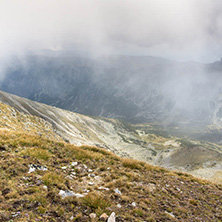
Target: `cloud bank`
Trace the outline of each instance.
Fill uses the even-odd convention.
[[[75,50],[76,48],[84,50],[93,55],[110,54],[153,55],[180,60],[214,61],[221,57],[222,35],[222,2],[219,0],[154,0],[142,0],[138,1],[132,0],[65,0],[18,0],[0,0],[0,45],[1,57],[14,53],[23,54],[30,50],[35,51],[44,49],[59,50]]]

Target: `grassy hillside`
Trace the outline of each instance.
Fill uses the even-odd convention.
[[[6,105],[1,105],[1,114],[7,117],[1,116],[0,147],[0,221],[91,221],[90,214],[95,213],[97,218],[93,221],[98,221],[101,214],[105,213],[109,216],[112,212],[116,212],[116,221],[222,221],[222,186],[195,178],[187,174],[168,171],[162,168],[151,166],[144,162],[121,158],[105,150],[91,146],[83,146],[79,147],[63,142],[53,131],[52,127],[38,118],[19,113]],[[13,113],[18,116],[13,118]]]

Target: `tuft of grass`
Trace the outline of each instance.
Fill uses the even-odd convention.
[[[54,172],[47,172],[42,178],[43,181],[45,185],[49,187],[52,186],[56,186],[60,188],[64,188],[65,186],[65,181],[66,181],[64,177],[64,176]]]
[[[86,150],[79,147],[76,147],[72,145],[68,145],[64,150],[65,150],[64,155],[65,153],[65,157],[70,158],[70,161],[74,158],[78,160],[99,160],[105,157],[104,156],[104,155],[100,153],[91,151],[90,150]]]
[[[135,214],[138,216],[142,217],[144,215],[144,211],[141,209],[134,209],[133,212]]]
[[[136,169],[140,170],[142,167],[142,165],[139,161],[131,159],[123,159],[122,163],[124,167],[126,167],[132,169]]]
[[[102,196],[96,193],[92,192],[93,193],[90,193],[86,196],[82,198],[82,203],[86,206],[90,207],[90,208],[95,210],[96,209],[103,209],[103,210],[110,206],[111,205],[109,201]]]
[[[22,151],[19,153],[23,156],[26,155],[34,157],[38,159],[39,159],[43,160],[48,161],[49,159],[52,155],[48,150],[40,148],[38,148],[32,147],[34,148],[30,148]]]

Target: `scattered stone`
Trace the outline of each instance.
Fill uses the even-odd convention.
[[[175,218],[175,215],[172,215],[174,214],[166,211],[165,212],[166,214],[173,218]]]
[[[22,212],[19,211],[17,212],[12,212],[12,217],[16,217]]]
[[[87,184],[91,186],[95,184],[93,182],[89,182],[89,183]]]
[[[72,161],[71,166],[77,166],[78,164],[78,162],[73,162]]]
[[[29,177],[22,177],[24,181],[25,180],[29,180]]]
[[[60,189],[59,195],[63,198],[73,196],[75,196],[75,193],[73,191],[65,190],[67,191],[61,190]]]
[[[87,193],[91,190],[86,189],[82,190]]]
[[[69,175],[64,178],[66,178],[72,180],[73,178],[73,176],[71,175]]]
[[[101,222],[102,221],[106,221],[108,219],[108,215],[105,213],[103,213],[100,217]]]
[[[62,166],[64,167],[62,167],[60,168],[64,170],[68,168],[66,166]]]
[[[121,191],[117,188],[114,189],[115,193],[116,193],[120,195],[122,195]]]
[[[134,202],[132,202],[132,206],[135,207],[138,205]]]
[[[72,215],[70,218],[71,222],[74,218]]]
[[[108,219],[107,222],[115,222],[116,221],[115,218],[115,212],[112,212],[112,213]]]
[[[74,194],[76,198],[81,198],[85,196],[87,194],[83,194],[75,193]]]
[[[96,214],[94,213],[92,213],[88,216],[91,218],[91,222],[95,222]]]
[[[86,170],[88,168],[87,165],[83,164],[83,166]]]
[[[111,168],[109,167],[106,169],[109,170]]]
[[[31,173],[37,170],[46,171],[48,170],[47,167],[41,166],[42,165],[31,164],[30,166],[29,164],[29,169],[28,173]]]
[[[63,191],[65,190],[60,190],[59,195],[63,198],[74,196],[77,198],[81,198],[85,196],[87,194],[83,194],[75,193],[72,191],[67,190]]]
[[[121,208],[121,204],[117,204],[117,207],[120,208]]]
[[[105,190],[109,191],[109,188],[104,187],[100,187],[97,189],[101,190]]]
[[[93,172],[93,170],[92,169],[88,169],[88,172]]]
[[[48,190],[48,187],[45,185],[43,185],[43,189]]]
[[[91,177],[95,177],[95,174],[90,174],[87,176]]]

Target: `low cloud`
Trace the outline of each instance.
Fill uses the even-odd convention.
[[[81,48],[91,54],[97,55],[104,54],[110,54],[155,55],[180,60],[212,61],[220,57],[222,33],[222,19],[221,10],[222,2],[218,0],[184,0],[180,1],[174,0],[170,0],[166,1],[160,0],[153,1],[149,0],[142,0],[138,1],[132,0],[105,0],[107,1],[97,0],[92,1],[86,0],[68,0],[64,1],[60,0],[37,0],[1,0],[0,5],[0,25],[1,29],[0,42],[0,48],[2,56],[15,53],[22,55],[29,50],[35,51],[45,49],[59,50]]]

